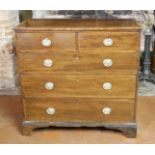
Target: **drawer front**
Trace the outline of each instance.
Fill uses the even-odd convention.
[[[94,97],[113,98],[134,98],[136,94],[135,95],[136,89],[136,76],[134,75],[117,75],[119,74],[113,75],[71,75],[55,74],[39,73],[35,74],[31,73],[23,73],[20,79],[22,88],[22,92],[24,96],[37,97],[39,96],[44,97],[66,97],[73,96],[78,97],[82,96],[89,97]]]
[[[105,51],[98,50],[94,51],[84,50],[82,51],[80,51],[79,58],[79,59],[77,62],[78,65],[77,66],[78,71],[89,72],[94,72],[101,73],[105,74],[101,71],[123,70],[129,71],[136,70],[138,69],[139,61],[139,53],[134,51],[131,51],[127,53],[126,51],[117,51],[117,50],[109,52]]]
[[[94,51],[95,52],[85,51],[80,51],[79,53],[74,51],[65,51],[61,50],[63,51],[55,51],[47,52],[41,51],[39,54],[38,51],[32,53],[32,52],[27,51],[19,53],[18,52],[19,64],[19,70],[22,71],[40,71],[61,72],[79,72],[96,73],[100,74],[104,73],[101,71],[110,70],[128,70],[132,71],[132,70],[136,71],[138,68],[138,52],[136,52],[132,51],[128,53],[116,51],[112,52]]]
[[[111,100],[95,99],[77,98],[79,99],[71,98],[62,98],[40,99],[28,99],[23,99],[25,115],[26,120],[33,121],[41,121],[62,122],[113,122],[121,123],[124,122],[133,122],[135,117],[134,115],[134,111],[135,105],[133,100],[124,100],[126,101],[118,100],[119,101],[115,100],[115,101]]]
[[[138,51],[140,46],[139,43],[139,32],[107,32],[99,31],[97,32],[83,32],[79,33],[79,49],[82,50],[96,50],[98,49],[106,51],[119,50],[136,50]]]
[[[40,53],[36,52],[37,53],[33,52],[34,53],[27,51],[24,52],[18,53],[18,57],[19,71],[42,71],[59,72],[65,72],[76,71],[77,62],[76,59],[76,52],[74,51],[65,51],[61,50],[63,51],[55,51],[47,52],[41,51]]]
[[[45,32],[47,33],[18,33],[17,36],[17,41],[18,49],[27,50],[42,50],[46,49],[55,50],[76,50],[75,33],[59,33],[53,32],[55,33],[49,32]]]

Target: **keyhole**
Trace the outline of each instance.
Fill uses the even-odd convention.
[[[77,55],[75,59],[78,61],[79,59],[79,57]]]

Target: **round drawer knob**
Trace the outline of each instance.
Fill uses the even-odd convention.
[[[54,83],[50,82],[48,82],[45,84],[45,88],[48,90],[50,90],[54,89]]]
[[[105,115],[107,115],[111,114],[112,110],[110,109],[112,108],[106,107],[102,109],[102,113]]]
[[[55,109],[50,107],[49,109],[48,107],[46,111],[48,115],[52,115],[55,114]]]
[[[53,65],[53,61],[50,59],[46,59],[43,61],[43,65],[46,67],[52,67]]]
[[[113,44],[113,40],[110,38],[106,38],[103,40],[103,44],[106,46],[112,46]]]
[[[109,67],[113,65],[113,61],[110,59],[108,58],[103,60],[103,64],[105,67]]]
[[[106,83],[103,83],[103,89],[108,90],[112,89],[112,84],[108,82],[104,82]]]
[[[47,47],[51,46],[52,42],[49,38],[46,38],[42,40],[42,45],[46,47]]]

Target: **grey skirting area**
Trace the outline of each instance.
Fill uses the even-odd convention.
[[[155,96],[155,84],[148,82],[144,81],[140,81],[142,82],[139,82],[138,87],[138,95],[141,96]]]
[[[0,95],[19,95],[20,93],[19,88],[17,87],[15,88],[10,88],[4,89],[0,89]]]
[[[138,88],[138,95],[141,96],[155,96],[155,84],[149,83],[151,82],[142,81],[140,83],[139,81]],[[19,88],[12,88],[8,89],[0,89],[0,95],[19,95],[20,93]]]

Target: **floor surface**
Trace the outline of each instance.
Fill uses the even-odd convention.
[[[21,101],[19,96],[0,96],[0,143],[12,143],[17,143],[15,144],[24,143],[33,144],[42,143],[69,144],[93,144],[122,143],[126,143],[124,144],[131,143],[155,143],[155,96],[153,97],[138,97],[137,116],[138,129],[138,133],[137,138],[126,138],[121,132],[117,132],[105,130],[97,129],[88,129],[84,128],[80,129],[75,128],[71,129],[57,128],[51,128],[35,130],[32,134],[31,136],[24,136],[22,135],[20,130],[21,130],[20,124],[23,116],[22,115],[22,110]]]

